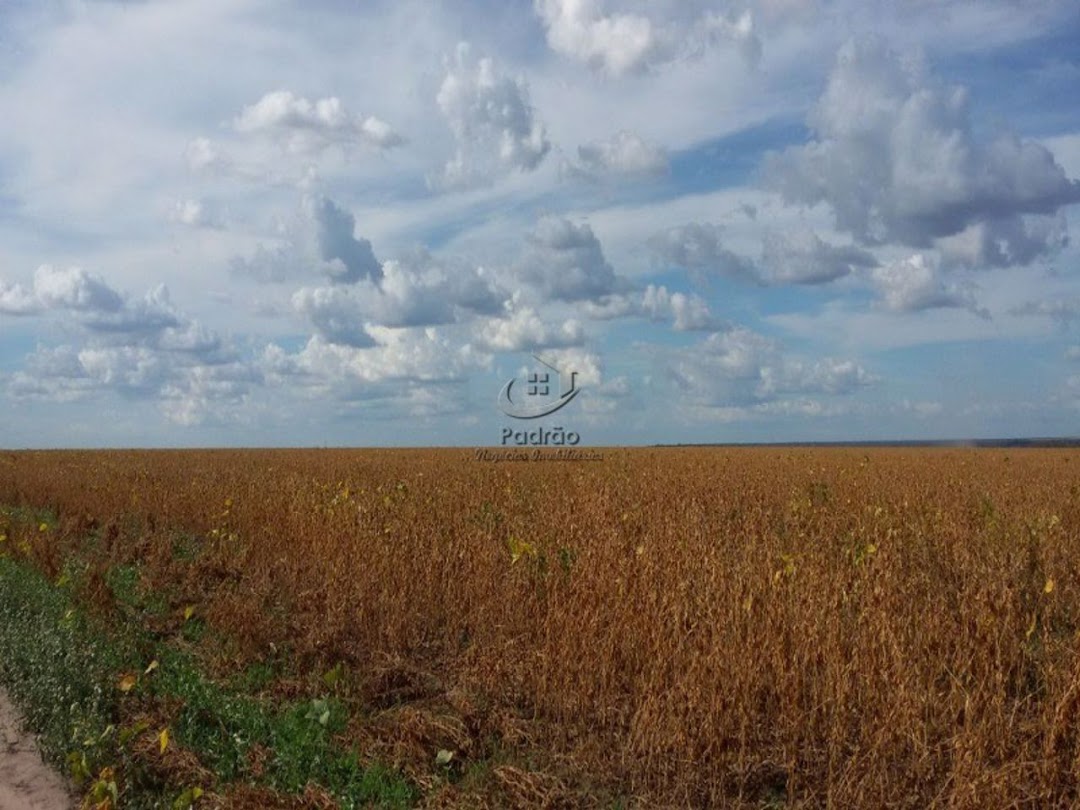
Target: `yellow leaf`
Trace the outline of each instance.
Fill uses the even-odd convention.
[[[49,528],[47,523],[43,522],[39,524],[39,532],[44,532],[48,531],[48,527]]]
[[[160,753],[164,753],[168,747],[169,741],[169,732],[167,728],[161,730],[158,736]]]
[[[159,663],[157,659],[153,659],[150,663],[143,674],[148,675],[154,671],[159,667]]]
[[[125,693],[129,692],[134,688],[138,681],[137,675],[129,673],[122,676],[118,684],[118,688]]]
[[[515,563],[520,559],[525,556],[532,558],[537,557],[537,550],[533,545],[515,537],[511,536],[507,542],[511,557],[511,562]]]
[[[1045,594],[1049,594],[1053,591],[1055,587],[1055,583],[1053,579],[1049,578],[1045,583],[1043,591]]]
[[[323,681],[329,686],[334,686],[341,678],[343,674],[343,666],[340,662],[322,676]]]
[[[436,755],[436,764],[443,766],[448,766],[454,757],[456,752],[448,749],[439,749]]]
[[[146,731],[149,727],[149,723],[143,720],[130,727],[126,727],[121,729],[118,735],[118,741],[121,746],[126,745],[130,740]]]
[[[183,615],[185,622],[190,620],[193,616],[195,612],[195,605],[190,605],[185,607]]]
[[[197,800],[203,796],[203,790],[199,787],[190,787],[180,794],[174,802],[172,806],[174,810],[191,810]]]
[[[73,751],[67,754],[67,762],[73,779],[78,786],[91,776],[86,760],[85,753],[78,751]]]

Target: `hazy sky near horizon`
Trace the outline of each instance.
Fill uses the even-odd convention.
[[[574,429],[586,444],[1080,435],[1080,251],[1074,239],[1080,191],[1080,7],[1073,1],[894,2],[883,0],[517,0],[433,3],[338,0],[8,0],[0,5],[0,425],[0,446],[412,445],[497,444],[510,420],[496,406],[503,383],[532,369],[532,353],[577,376],[581,395],[540,425]]]

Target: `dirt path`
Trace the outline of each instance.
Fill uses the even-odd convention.
[[[42,762],[32,736],[24,733],[21,728],[21,719],[4,691],[0,688],[0,810],[68,810],[76,805],[66,782]]]

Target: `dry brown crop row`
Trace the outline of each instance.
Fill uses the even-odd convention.
[[[138,562],[145,582],[184,604],[193,599],[242,662],[284,649],[314,668],[343,663],[405,701],[449,694],[466,749],[472,706],[506,721],[480,730],[546,752],[551,789],[520,801],[577,802],[568,784],[600,783],[654,806],[755,806],[771,801],[807,806],[1067,807],[1080,800],[1080,453],[1074,450],[812,449],[611,449],[595,462],[496,463],[476,461],[469,451],[243,451],[6,453],[0,456],[0,502],[52,508],[63,518],[64,531],[35,539],[35,558],[56,568],[66,546],[93,529],[109,562]]]

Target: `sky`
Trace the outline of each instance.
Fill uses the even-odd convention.
[[[1080,8],[1073,0],[752,0],[482,0],[436,3],[408,0],[3,0],[0,11],[0,447],[499,445],[505,429],[564,428],[586,445],[1080,436],[1080,251],[1073,237],[1080,201]],[[574,378],[576,395],[559,410],[540,419],[515,419],[499,408],[502,387],[544,368],[536,357]]]

